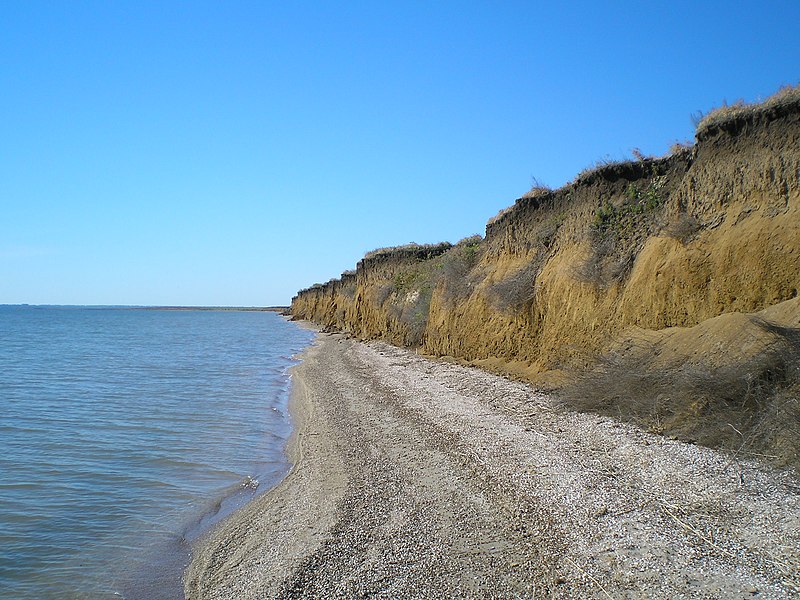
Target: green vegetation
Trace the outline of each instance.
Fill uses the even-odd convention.
[[[664,177],[656,177],[643,189],[633,183],[629,184],[625,194],[625,199],[621,205],[615,206],[607,200],[603,204],[596,212],[591,225],[593,230],[604,235],[611,235],[621,238],[625,237],[638,226],[641,216],[646,215],[663,205],[664,201],[661,190],[664,184]]]
[[[406,344],[410,346],[421,346],[427,324],[433,292],[438,286],[442,291],[443,297],[447,300],[455,300],[468,296],[473,285],[468,275],[479,259],[482,240],[481,236],[477,235],[463,239],[453,246],[447,244],[448,250],[425,260],[419,260],[415,265],[397,272],[390,281],[379,290],[376,299],[380,305],[385,306],[390,316],[403,326],[406,331]],[[437,245],[432,248],[439,249],[444,245]]]
[[[416,269],[408,271],[404,271],[397,273],[393,279],[392,283],[394,291],[398,294],[406,294],[415,287],[415,284],[419,284],[420,280],[423,276],[419,269]]]
[[[621,200],[615,204],[606,199],[595,213],[589,227],[589,235],[593,252],[588,258],[575,272],[578,279],[604,287],[624,278],[630,270],[647,236],[651,234],[656,227],[656,217],[658,210],[665,204],[666,198],[662,190],[665,184],[665,177],[661,176],[652,179],[644,186],[633,183],[629,184]]]
[[[418,244],[413,242],[399,246],[379,248],[366,253],[364,257],[365,260],[376,258],[382,256],[401,255],[410,254],[417,255],[422,260],[431,258],[448,250],[452,245],[447,242],[436,244]]]

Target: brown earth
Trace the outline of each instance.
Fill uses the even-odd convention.
[[[648,339],[659,354],[715,366],[718,384],[739,390],[746,381],[763,381],[763,361],[741,361],[737,342],[753,334],[754,313],[779,305],[790,328],[797,328],[800,304],[791,301],[800,289],[800,93],[790,92],[760,106],[736,109],[709,120],[701,129],[695,144],[667,157],[607,165],[578,175],[575,181],[555,191],[535,189],[488,223],[484,239],[469,239],[453,246],[409,247],[373,253],[359,263],[355,272],[299,293],[292,303],[292,315],[364,339],[378,339],[490,368],[542,384],[558,385],[575,381],[586,370],[601,374],[609,354]],[[588,402],[579,403],[582,409],[638,414],[637,422],[656,431],[681,435],[712,446],[721,444],[715,435],[687,434],[686,422],[697,402],[695,379],[681,390],[670,391],[672,413],[660,416],[655,394],[650,398],[655,416],[626,404],[625,394],[598,395],[603,386],[584,387]],[[799,465],[800,424],[789,410],[789,441],[776,450],[769,439],[750,446],[750,451],[778,457],[779,463]],[[773,380],[775,394],[784,394],[800,381],[797,363],[790,360]],[[742,443],[755,440],[748,428],[764,422],[761,408],[771,402],[751,402],[747,390],[741,402],[750,402],[752,419],[739,422]],[[648,372],[666,365],[650,352],[636,354],[634,368]],[[719,402],[706,402],[702,418],[712,421]],[[731,317],[694,328],[723,314]],[[788,344],[783,351],[797,355],[798,348]],[[686,328],[680,335],[669,328]]]

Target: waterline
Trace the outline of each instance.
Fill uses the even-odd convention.
[[[0,462],[0,588],[14,598],[69,597],[152,597],[155,592],[173,593],[180,583],[174,572],[188,556],[188,541],[217,517],[279,481],[289,469],[282,451],[291,431],[287,407],[291,358],[311,341],[312,335],[271,312],[66,310],[1,307],[0,312],[0,409],[0,428],[5,450]],[[174,560],[153,578],[153,555],[164,557],[164,550]],[[157,584],[150,589],[142,589],[142,573]]]

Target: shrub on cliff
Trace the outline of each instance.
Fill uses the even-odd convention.
[[[428,319],[432,294],[432,279],[430,266],[423,263],[407,270],[398,272],[387,286],[387,298],[384,302],[388,314],[398,325],[403,345],[414,347],[421,345],[423,341]]]
[[[632,183],[628,185],[622,198],[618,198],[615,202],[605,199],[602,205],[597,209],[589,226],[588,235],[591,246],[591,255],[574,271],[578,279],[602,287],[606,287],[625,278],[632,266],[647,237],[655,231],[658,225],[656,218],[658,211],[666,202],[666,196],[663,190],[665,179],[658,175],[645,184]]]
[[[536,291],[536,280],[544,260],[532,260],[502,279],[493,283],[487,290],[487,296],[493,306],[497,309],[504,312],[517,312],[534,300]]]
[[[434,267],[436,275],[436,283],[441,285],[442,296],[445,300],[452,301],[461,299],[469,296],[476,282],[469,274],[478,261],[481,248],[482,239],[480,235],[474,235],[460,241],[447,252],[437,259],[437,263]]]
[[[562,210],[557,212],[550,213],[542,219],[530,224],[530,232],[525,243],[529,251],[526,262],[502,278],[491,283],[486,289],[487,298],[494,308],[502,312],[518,313],[535,300],[538,276],[554,249],[554,245],[558,234],[568,214]]]
[[[431,246],[433,255],[427,254],[428,258],[421,258],[398,269],[391,278],[378,288],[374,297],[376,303],[384,308],[394,323],[394,329],[402,339],[402,343],[407,346],[418,346],[423,343],[434,289],[440,287],[445,299],[455,299],[464,297],[469,294],[471,287],[470,272],[478,260],[482,239],[478,234],[462,240],[455,245],[445,244]],[[400,252],[416,252],[419,246],[403,247]],[[398,252],[396,250],[381,250],[376,256],[384,255],[388,252]]]

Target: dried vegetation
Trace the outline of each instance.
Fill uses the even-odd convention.
[[[733,123],[751,118],[758,113],[764,113],[777,110],[791,105],[800,103],[800,85],[793,86],[789,85],[781,88],[774,94],[761,102],[749,103],[739,100],[731,104],[723,103],[723,105],[710,111],[706,114],[698,113],[693,118],[697,127],[697,136],[702,137],[714,129]]]
[[[746,336],[721,337],[714,354],[694,355],[691,346],[680,348],[671,337],[633,339],[601,355],[590,368],[577,375],[573,383],[561,390],[563,404],[572,409],[613,416],[658,433],[672,435],[681,439],[727,450],[732,458],[758,456],[779,465],[800,468],[800,329],[776,324],[754,316],[746,325]],[[701,330],[698,337],[710,334]]]

